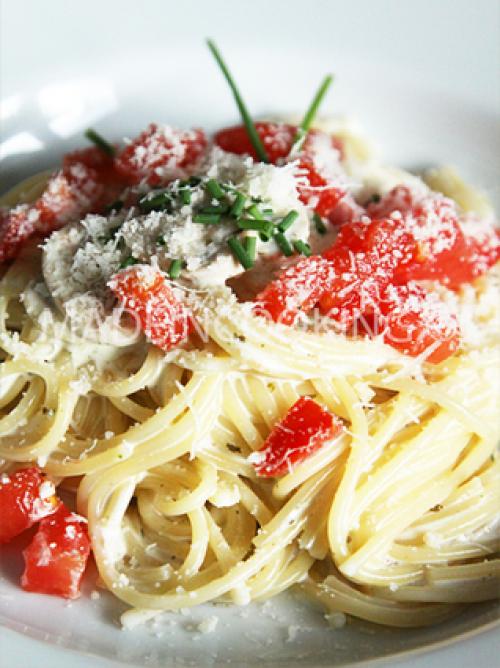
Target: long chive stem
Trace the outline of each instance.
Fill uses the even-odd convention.
[[[213,40],[209,39],[207,42],[208,46],[220,68],[231,90],[243,121],[247,130],[248,135],[260,161],[269,163],[269,159],[259,135],[258,134],[254,123],[248,111],[234,80],[221,54]]]
[[[307,133],[310,128],[315,117],[318,109],[330,86],[333,80],[333,75],[327,75],[323,80],[314,97],[311,104],[306,112],[294,138],[290,154],[291,155],[298,153],[301,149]]]
[[[88,128],[84,134],[87,139],[93,143],[102,151],[109,156],[112,157],[115,155],[115,148],[111,144],[92,128]]]

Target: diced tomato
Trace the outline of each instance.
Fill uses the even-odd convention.
[[[461,228],[465,235],[464,242],[464,254],[453,259],[448,265],[446,286],[454,290],[464,283],[470,282],[483,275],[500,259],[500,231],[489,224],[483,224],[479,221],[471,221]]]
[[[324,409],[309,397],[301,397],[289,410],[283,419],[273,428],[261,449],[250,457],[259,476],[268,477],[280,476],[291,471],[292,467],[308,457],[342,430],[341,420]]]
[[[70,221],[79,219],[88,213],[101,211],[105,205],[113,202],[124,187],[124,182],[114,167],[113,160],[97,148],[90,148],[85,150],[73,152],[64,157],[62,169],[51,176],[43,193],[35,203],[20,205],[11,210],[3,209],[0,214],[0,263],[15,258],[25,241],[34,235],[46,235],[60,228]]]
[[[328,165],[321,164],[317,156],[322,155],[321,163],[325,163],[325,157],[330,155],[332,166],[339,160],[339,140],[316,130],[310,130],[305,140],[302,149],[298,157],[298,190],[301,201],[315,209],[322,216],[327,216],[336,206],[346,192],[335,182],[339,180],[328,175]],[[275,164],[288,158],[298,127],[283,123],[257,122],[255,126],[271,163]],[[220,131],[214,136],[215,143],[226,151],[242,155],[248,154],[257,161],[257,155],[244,126],[233,126]]]
[[[0,474],[0,544],[9,542],[13,538],[32,526],[41,519],[53,513],[58,509],[59,502],[55,494],[54,484],[46,477],[38,467],[32,466],[10,474]]]
[[[148,265],[135,265],[121,271],[113,277],[109,283],[109,287],[122,303],[128,313],[132,315],[148,339],[155,345],[163,350],[167,351],[186,340],[193,328],[192,317],[183,303],[178,300],[169,286],[165,276],[162,272]]]
[[[187,131],[175,129],[164,125],[151,124],[148,128],[129,144],[115,159],[116,168],[126,181],[132,185],[145,181],[152,186],[166,183],[182,175],[182,170],[194,166],[204,153],[207,145],[205,134],[200,130],[193,130]]]
[[[434,363],[439,363],[455,353],[459,344],[459,327],[456,317],[438,295],[431,293],[414,283],[410,283],[406,286],[389,286],[385,292],[380,302],[380,312],[383,318],[385,328],[384,339],[388,344],[406,354],[413,356],[419,355],[429,350],[427,361]]]
[[[83,517],[69,511],[65,506],[61,506],[55,514],[42,520],[36,533],[31,543],[23,552],[25,563],[25,569],[21,579],[21,585],[26,591],[55,595],[70,599],[74,599],[80,597],[80,585],[91,550],[86,521]]]
[[[256,122],[255,126],[271,163],[276,164],[280,159],[288,158],[298,127],[285,123],[265,122]],[[248,155],[257,160],[257,155],[244,125],[239,125],[222,129],[215,134],[214,143],[225,151],[241,155]],[[309,130],[303,148],[306,153],[311,154],[315,152],[314,142],[316,138],[326,138],[330,147],[342,154],[342,143],[336,138],[316,130]]]
[[[370,216],[392,216],[406,237],[405,255],[394,270],[394,281],[400,285],[412,280],[436,280],[448,286],[457,285],[463,282],[462,278],[465,274],[462,266],[469,254],[465,237],[460,227],[455,204],[450,200],[436,193],[423,194],[402,185],[394,188],[377,203],[371,204],[366,208]]]
[[[345,194],[345,190],[334,184],[331,180],[327,179],[323,176],[315,165],[313,159],[305,156],[299,160],[298,171],[300,174],[300,180],[304,179],[307,185],[298,185],[299,198],[305,204],[310,206],[321,216],[328,216],[335,208]]]
[[[257,295],[255,302],[254,313],[269,318],[274,321],[290,325],[294,323],[300,311],[307,312],[313,308],[321,296],[328,288],[334,277],[331,263],[320,256],[313,256],[302,260],[282,273]]]
[[[257,122],[255,125],[257,132],[262,142],[271,163],[276,164],[278,160],[285,158],[289,155],[297,130],[296,126],[283,123],[261,122]],[[225,128],[216,133],[214,137],[215,144],[225,151],[241,155],[250,155],[254,160],[258,159],[257,155],[244,125],[230,127]]]

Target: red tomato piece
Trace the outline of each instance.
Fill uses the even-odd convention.
[[[455,258],[453,263],[448,266],[447,286],[454,290],[462,284],[470,282],[483,275],[500,259],[500,231],[489,224],[482,224],[481,221],[472,220],[461,226],[465,236],[465,249],[463,255]]]
[[[346,192],[338,186],[336,175],[329,174],[329,162],[334,166],[338,161],[341,153],[339,141],[322,132],[311,130],[305,139],[301,153],[294,159],[298,159],[298,190],[301,201],[315,209],[322,216],[327,216],[336,206]],[[255,126],[271,163],[275,164],[288,159],[298,127],[283,123],[257,122]],[[214,136],[215,143],[226,151],[242,155],[246,154],[257,160],[257,155],[244,126],[234,126],[220,131]]]
[[[19,470],[11,474],[0,474],[0,544],[9,542],[13,538],[32,526],[41,519],[55,512],[59,504],[55,491],[54,485],[42,472],[39,468],[34,466]]]
[[[254,313],[269,318],[274,321],[289,325],[294,323],[300,311],[307,312],[313,308],[321,296],[330,285],[334,277],[331,263],[320,256],[314,256],[301,260],[295,265],[287,269],[282,273],[257,295],[255,302]]]
[[[431,293],[414,283],[410,283],[406,286],[389,286],[380,302],[380,310],[385,328],[384,339],[386,343],[406,354],[412,356],[417,356],[429,350],[429,354],[426,358],[428,362],[439,363],[455,353],[458,348],[460,334],[457,319],[438,295]]]
[[[312,159],[304,155],[299,161],[298,170],[300,174],[300,180],[304,179],[306,184],[297,186],[300,200],[305,204],[310,206],[321,216],[328,216],[336,207],[345,194],[343,189],[333,184],[333,180],[325,178],[320,172]]]
[[[21,579],[21,585],[26,591],[55,595],[70,599],[74,599],[80,597],[80,585],[87,563],[91,548],[87,528],[87,523],[84,518],[68,510],[65,506],[61,505],[58,511],[53,515],[42,520],[36,533],[31,543],[23,552],[25,563],[25,569]]]
[[[259,451],[249,457],[252,462],[258,475],[264,477],[274,477],[283,475],[291,471],[293,466],[301,462],[315,452],[323,445],[341,431],[343,425],[340,419],[324,409],[309,397],[301,397],[289,410],[282,420],[274,426],[262,447]]]
[[[193,325],[191,316],[184,304],[177,299],[162,272],[148,265],[135,265],[123,270],[114,276],[109,283],[109,287],[122,303],[126,310],[134,319],[149,340],[163,350],[167,351],[186,340],[192,330]]]
[[[435,193],[423,194],[402,185],[394,188],[377,203],[371,204],[367,207],[368,214],[375,217],[392,216],[404,231],[408,240],[405,256],[395,269],[394,281],[400,285],[412,280],[436,280],[448,286],[462,283],[462,263],[466,260],[468,253],[465,237],[460,227],[455,204],[449,199]]]
[[[116,169],[129,184],[133,185],[145,181],[152,186],[156,186],[162,183],[166,183],[182,175],[182,170],[194,166],[204,153],[207,145],[205,134],[200,130],[180,130],[153,123],[135,139],[116,157],[115,162]]]
[[[256,122],[255,125],[257,132],[262,142],[271,163],[276,164],[278,160],[285,158],[289,155],[297,130],[296,126],[283,123],[261,122]],[[256,161],[258,158],[244,125],[225,128],[216,133],[214,138],[215,144],[225,151],[241,155],[249,155]]]

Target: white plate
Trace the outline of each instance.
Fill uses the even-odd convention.
[[[81,131],[91,124],[110,138],[133,134],[154,119],[184,126],[201,125],[212,129],[237,119],[231,98],[202,41],[208,33],[218,39],[254,113],[302,111],[324,72],[333,70],[338,78],[323,111],[353,115],[379,144],[387,161],[413,167],[450,162],[500,204],[498,162],[500,139],[497,129],[498,100],[496,46],[499,35],[499,4],[495,1],[421,0],[417,3],[386,0],[344,3],[319,1],[194,2],[163,2],[159,0],[75,3],[4,0],[1,44],[2,144],[2,189],[33,172],[54,163],[64,151],[81,144]],[[117,620],[121,605],[108,593],[93,601],[91,576],[84,598],[70,604],[58,599],[22,593],[17,586],[20,565],[18,545],[0,551],[0,623],[1,665],[9,668],[20,662],[28,668],[42,665],[88,667],[108,664],[106,657],[124,664],[149,666],[196,665],[312,666],[345,665],[431,647],[488,627],[498,616],[493,604],[471,607],[464,615],[440,627],[413,631],[393,631],[355,622],[340,630],[329,629],[321,613],[291,595],[264,605],[238,609],[206,606],[187,615],[167,615],[158,625],[131,632],[119,630]],[[490,667],[500,651],[499,637],[492,631],[422,658],[398,659],[400,666],[463,666]],[[216,632],[202,636],[195,628],[206,616],[219,617]],[[84,653],[69,655],[64,646]]]

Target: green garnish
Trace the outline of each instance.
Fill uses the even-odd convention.
[[[171,261],[168,271],[168,274],[171,279],[177,279],[180,275],[182,268],[182,261],[179,259],[175,259]]]
[[[298,253],[308,257],[312,254],[309,244],[301,240],[296,240],[292,243],[295,249]]]
[[[288,240],[283,233],[278,231],[274,234],[274,238],[277,244],[280,248],[284,255],[288,257],[293,254],[293,250]]]
[[[235,257],[245,269],[250,269],[253,265],[253,261],[250,257],[248,253],[238,238],[234,237],[228,238],[228,245],[231,251]]]
[[[260,161],[269,163],[269,159],[259,135],[258,134],[254,123],[239,92],[235,82],[230,73],[218,49],[213,40],[209,39],[207,42],[208,46],[220,68],[231,90],[251,142]]]
[[[322,235],[326,234],[327,230],[327,229],[322,219],[318,213],[314,212],[313,216],[313,220],[315,225],[315,228],[318,233]]]
[[[164,237],[164,236],[161,235],[157,237],[156,243],[161,246],[165,246],[166,245],[166,241]]]
[[[84,135],[87,139],[93,143],[102,151],[109,156],[112,157],[115,155],[115,150],[113,146],[98,133],[91,128],[89,128],[85,131]]]
[[[242,214],[246,201],[246,197],[243,193],[237,192],[236,195],[235,200],[229,212],[232,217],[238,218]]]
[[[200,213],[207,214],[224,214],[228,213],[229,209],[227,206],[223,205],[218,205],[220,206],[206,206],[200,209]]]
[[[256,253],[256,247],[257,237],[253,236],[247,236],[244,240],[244,248],[246,252],[252,263],[255,261]]]
[[[138,202],[139,207],[143,213],[148,213],[154,210],[160,211],[171,208],[172,203],[172,198],[171,193],[167,192],[162,192],[158,194],[151,197],[149,193],[142,197]]]
[[[193,218],[193,222],[201,224],[216,224],[220,223],[221,215],[216,213],[198,213]]]
[[[120,268],[126,268],[134,265],[140,262],[139,261],[139,260],[132,256],[129,256],[129,257],[122,261],[120,265]]]
[[[258,220],[263,220],[264,218],[263,212],[261,211],[257,205],[258,204],[253,204],[246,210],[246,214],[247,213],[253,217]]]
[[[184,205],[189,205],[191,202],[191,190],[187,188],[182,188],[180,191],[181,200]]]
[[[254,230],[262,233],[268,236],[272,235],[274,225],[270,221],[242,218],[237,221],[238,227],[243,230]]]
[[[205,188],[210,195],[214,198],[218,200],[224,200],[225,194],[219,183],[214,179],[209,179],[205,184]]]
[[[319,107],[325,95],[333,80],[332,75],[327,75],[323,80],[313,99],[311,104],[306,113],[300,125],[294,138],[290,154],[291,155],[300,151],[307,133],[310,128]]]
[[[298,211],[292,210],[281,220],[277,227],[280,232],[285,232],[295,221],[299,215]]]

